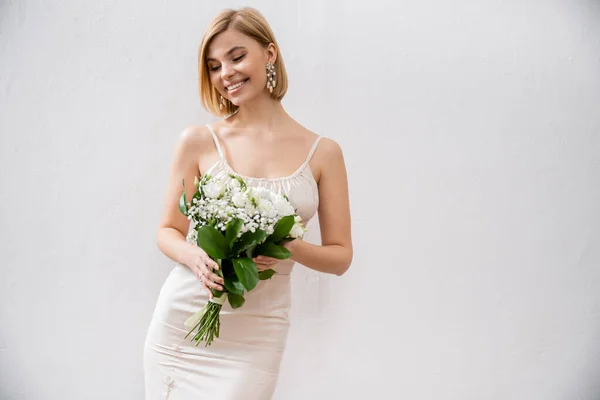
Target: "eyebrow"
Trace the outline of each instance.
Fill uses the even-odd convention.
[[[233,46],[226,54],[226,56],[230,55],[230,54],[239,49],[247,49],[243,46]],[[207,57],[206,61],[217,61],[217,60],[213,58]]]

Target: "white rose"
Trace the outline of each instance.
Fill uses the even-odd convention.
[[[247,198],[244,192],[236,192],[232,197],[232,201],[235,206],[241,208],[245,206],[247,201]]]
[[[295,211],[292,205],[286,200],[282,197],[279,197],[274,203],[275,209],[276,207],[277,213],[281,216],[287,216],[291,215],[295,213]]]
[[[241,186],[240,182],[238,180],[234,178],[230,178],[228,182],[228,187],[232,189],[239,189]]]
[[[282,196],[276,192],[270,191],[269,195],[269,199],[272,203],[276,203]]]
[[[215,199],[219,197],[223,194],[225,187],[225,185],[221,182],[209,182],[209,183],[203,186],[203,189],[204,193],[207,197]]]
[[[276,211],[273,206],[274,205],[270,201],[265,199],[261,199],[259,204],[257,208],[259,209],[260,214],[268,218],[269,217],[273,217],[276,215],[275,212]]]
[[[264,187],[256,187],[254,188],[253,189],[253,193],[262,199],[270,200],[271,198],[271,191],[268,189]]]
[[[297,238],[302,237],[305,231],[301,224],[295,224],[294,225],[290,231],[289,235],[294,238]]]

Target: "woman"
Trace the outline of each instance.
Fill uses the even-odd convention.
[[[290,274],[296,262],[320,272],[341,275],[349,268],[353,255],[346,169],[341,149],[335,141],[321,137],[304,128],[286,113],[281,103],[287,89],[287,77],[283,61],[272,31],[262,15],[252,7],[239,10],[226,10],[215,18],[204,35],[199,52],[200,91],[203,107],[224,119],[212,125],[186,128],[182,133],[174,155],[162,218],[157,233],[157,243],[161,251],[177,264],[162,287],[147,336],[144,351],[146,399],[176,399],[261,400],[271,398],[275,388],[289,327],[288,313],[290,305]],[[260,281],[256,288],[247,293],[244,306],[234,310],[227,303],[222,307],[220,337],[209,346],[195,346],[186,335],[185,320],[205,305],[212,296],[210,288],[222,290],[223,280],[213,272],[219,266],[190,239],[190,221],[177,209],[183,181],[190,183],[201,173],[224,179],[230,173],[236,173],[246,179],[250,186],[263,186],[286,194],[306,224],[318,211],[322,241],[321,247],[298,239],[286,244],[292,255],[290,259],[280,260],[260,256],[254,259],[260,271],[271,267],[278,272],[270,280]],[[188,200],[192,198],[195,187],[189,183],[185,188]]]

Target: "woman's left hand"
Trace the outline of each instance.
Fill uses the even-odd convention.
[[[260,255],[253,258],[253,261],[256,263],[258,271],[260,272],[271,268],[281,260],[274,258]],[[281,246],[286,248],[291,251],[292,245],[297,239],[283,244]]]
[[[269,269],[274,265],[280,261],[281,260],[274,258],[260,255],[258,256],[253,258],[253,260],[256,264],[259,272]]]

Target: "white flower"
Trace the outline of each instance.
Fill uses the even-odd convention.
[[[277,216],[277,211],[274,207],[273,203],[272,203],[268,200],[265,199],[261,199],[259,204],[257,208],[260,214],[267,218],[273,218]]]
[[[268,236],[273,233],[275,225],[284,216],[294,216],[294,225],[290,233],[290,237],[297,238],[302,237],[306,231],[301,224],[302,218],[297,215],[293,206],[284,194],[261,187],[250,187],[240,178],[227,177],[223,179],[218,179],[211,176],[205,176],[200,182],[200,188],[203,192],[203,196],[198,199],[194,198],[188,208],[188,217],[194,224],[194,228],[187,238],[192,244],[197,241],[196,229],[202,226],[210,225],[220,230],[224,230],[228,223],[234,218],[240,218],[242,224],[238,237],[247,232],[254,232],[259,229],[265,231]]]
[[[247,200],[247,195],[243,192],[238,192],[234,193],[231,199],[234,205],[239,208],[243,208],[246,204]]]
[[[298,238],[303,236],[304,235],[305,229],[299,224],[294,224],[294,225],[290,231],[289,235],[294,238]]]
[[[253,194],[259,198],[264,199],[271,201],[272,191],[264,187],[253,187],[252,190]]]
[[[248,196],[247,199],[244,210],[246,214],[250,217],[257,213],[256,208],[257,207],[254,207],[250,200],[250,196]]]
[[[227,186],[233,190],[238,189],[242,186],[241,185],[238,179],[232,178],[231,177],[227,183]]]
[[[221,182],[215,181],[217,182],[210,182],[203,186],[203,188],[205,195],[209,198],[215,199],[219,197],[223,194],[225,189],[225,185]]]
[[[269,192],[269,197],[268,199],[273,203],[277,202],[280,198],[284,198],[280,194],[272,191]]]
[[[296,212],[295,211],[292,205],[286,200],[282,196],[278,196],[274,204],[278,214],[283,217],[284,216],[292,215]]]
[[[247,189],[247,193],[248,199],[251,203],[255,203],[257,206],[260,202],[261,197],[260,195],[259,188],[254,187]]]

